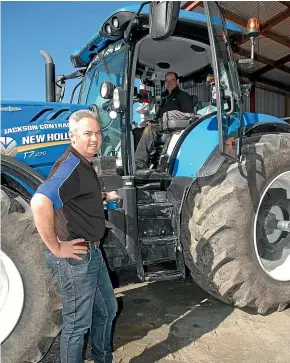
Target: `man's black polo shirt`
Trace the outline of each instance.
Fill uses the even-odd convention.
[[[80,154],[71,145],[67,150],[55,163],[52,168],[47,180],[38,188],[37,192],[47,196],[53,203],[55,214],[55,227],[57,235],[60,240],[71,240],[77,238],[83,238],[89,241],[98,241],[103,237],[105,229],[105,220],[100,183],[95,172],[92,164]]]

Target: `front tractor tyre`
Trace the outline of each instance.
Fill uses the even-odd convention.
[[[44,255],[44,246],[35,228],[29,204],[18,194],[2,186],[1,193],[1,243],[0,260],[1,266],[0,285],[1,289],[0,300],[0,315],[1,327],[0,334],[2,363],[9,363],[38,362],[48,350],[54,338],[60,332],[60,320],[61,306],[58,293],[46,266]]]
[[[194,280],[205,290],[214,296],[230,304],[240,307],[252,306],[261,314],[272,308],[284,309],[290,302],[290,134],[257,134],[243,140],[241,164],[226,162],[214,176],[204,179],[199,179],[192,185],[183,209],[183,246],[185,259]]]

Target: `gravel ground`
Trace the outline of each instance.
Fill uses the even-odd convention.
[[[119,305],[119,312],[114,335],[114,363],[151,363],[155,362],[168,363],[172,362],[186,363],[190,362],[203,363],[290,363],[290,339],[289,335],[290,317],[290,309],[280,313],[271,311],[265,316],[258,315],[252,310],[240,310],[224,304],[208,295],[193,283],[190,279],[150,283],[131,283],[115,289]],[[42,363],[59,363],[59,337],[54,343]]]

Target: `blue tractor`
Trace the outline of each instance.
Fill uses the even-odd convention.
[[[77,109],[89,108],[98,113],[102,123],[104,141],[101,152],[94,160],[105,191],[118,190],[122,198],[119,208],[107,211],[107,230],[102,243],[110,269],[115,271],[134,267],[141,281],[152,281],[183,278],[189,270],[194,281],[210,294],[227,303],[240,307],[253,307],[261,314],[272,308],[284,309],[290,300],[290,127],[284,120],[268,115],[241,112],[246,89],[240,86],[236,63],[232,54],[232,46],[239,43],[243,34],[237,25],[225,21],[216,2],[204,2],[204,14],[182,11],[179,2],[153,2],[118,10],[103,23],[98,33],[80,50],[71,56],[72,65],[78,70],[67,76],[55,77],[53,61],[47,52],[41,52],[46,60],[46,77],[47,103],[7,101],[1,103],[1,204],[2,210],[1,291],[0,308],[2,353],[3,363],[36,362],[43,356],[60,329],[60,305],[57,291],[46,269],[43,254],[43,246],[33,224],[29,201],[36,189],[47,176],[52,165],[68,146],[68,117]],[[199,95],[192,95],[196,114],[183,120],[171,118],[162,121],[163,135],[151,159],[151,168],[136,171],[134,153],[142,124],[153,119],[160,105],[160,96],[164,87],[164,77],[168,70],[180,74],[180,87],[188,91],[190,83],[197,89],[203,86],[209,96],[207,100]],[[61,104],[65,79],[80,77],[78,103]],[[253,41],[258,32],[253,21],[247,35]],[[209,73],[212,79],[211,83],[205,81]]]

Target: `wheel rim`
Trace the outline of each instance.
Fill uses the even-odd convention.
[[[290,281],[290,170],[280,174],[274,179],[269,184],[261,197],[255,218],[254,229],[254,243],[257,258],[261,267],[269,276],[278,281]]]
[[[24,288],[21,276],[16,266],[10,258],[2,251],[0,251],[0,262],[1,266],[0,277],[0,319],[1,323],[0,336],[0,343],[4,342],[14,329],[21,315],[23,309],[24,303]]]

